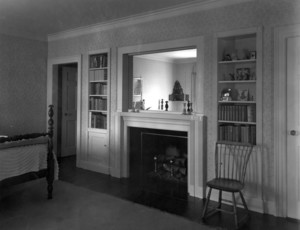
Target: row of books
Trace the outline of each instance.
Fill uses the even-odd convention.
[[[90,86],[90,94],[93,95],[107,95],[107,84],[105,83],[91,83]]]
[[[91,117],[91,128],[107,129],[107,119],[106,115],[100,114],[92,114]]]
[[[254,105],[219,105],[218,112],[218,118],[219,120],[230,121],[234,121],[251,122],[255,122],[256,120],[256,115],[255,117],[256,111],[256,106]]]
[[[254,125],[220,125],[218,128],[218,140],[223,141],[227,141],[240,142],[247,143],[256,144],[256,126]]]
[[[90,70],[89,73],[89,81],[96,81],[107,80],[107,76],[108,72],[107,69],[93,69],[95,70]]]
[[[107,67],[107,63],[108,59],[107,54],[100,54],[98,55],[94,55],[90,56],[90,68],[102,68]]]
[[[107,110],[107,99],[99,98],[91,97],[90,100],[90,110],[105,110],[103,111]]]

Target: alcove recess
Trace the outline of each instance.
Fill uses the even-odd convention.
[[[217,55],[217,140],[240,142],[255,144],[260,143],[261,137],[261,129],[259,124],[261,121],[261,89],[262,85],[261,66],[261,44],[258,38],[259,30],[255,29],[244,30],[231,32],[220,34],[216,37]]]

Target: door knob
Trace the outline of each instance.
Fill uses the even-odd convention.
[[[290,135],[295,136],[297,132],[295,130],[291,130],[290,133]]]

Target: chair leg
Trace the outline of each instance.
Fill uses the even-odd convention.
[[[203,209],[202,219],[205,219],[206,214],[208,206],[208,202],[209,204],[211,194],[212,188],[209,188],[209,190],[206,201],[205,202],[204,211]]]
[[[246,203],[243,195],[241,191],[239,191],[240,196],[242,200],[242,202],[246,211],[248,212],[249,211]]]
[[[218,208],[221,209],[222,201],[222,190],[219,190],[219,197],[218,204]]]
[[[235,195],[233,191],[232,193],[233,207],[234,216],[235,220],[235,225],[237,230],[238,228],[238,224],[237,211],[236,204]]]

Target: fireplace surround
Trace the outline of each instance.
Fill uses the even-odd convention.
[[[130,160],[129,156],[130,152],[130,138],[129,131],[131,127],[153,129],[186,132],[187,136],[187,189],[189,195],[201,198],[205,198],[206,167],[206,154],[205,137],[206,139],[205,117],[201,114],[184,115],[177,113],[169,112],[151,111],[144,111],[139,113],[127,112],[118,112],[115,117],[116,131],[117,135],[115,140],[116,146],[114,164],[112,167],[113,175],[114,176],[122,178],[129,178],[130,174]]]

